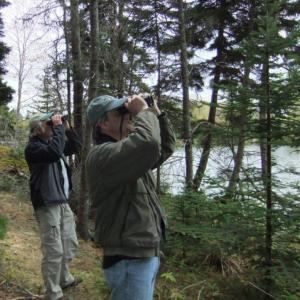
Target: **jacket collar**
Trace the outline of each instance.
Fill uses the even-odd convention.
[[[34,137],[30,137],[29,140],[31,142],[35,141],[39,141],[45,144],[48,144],[50,142],[43,139],[41,139],[41,138],[37,136],[32,136]]]
[[[110,142],[117,142],[117,140],[110,136],[105,134],[100,134],[99,136],[96,144],[98,145],[103,143]]]

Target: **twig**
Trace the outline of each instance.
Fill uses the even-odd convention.
[[[30,291],[24,287],[23,287],[20,285],[15,283],[11,283],[11,284],[16,286],[30,296],[34,298],[40,299],[41,297],[40,295],[36,295],[34,294]]]
[[[4,279],[0,284],[0,286],[4,284],[5,282],[6,284],[6,279]]]
[[[258,290],[265,294],[269,296],[273,299],[277,300],[279,299],[275,297],[262,289],[256,286],[256,285],[249,281],[245,281],[248,283]]]
[[[20,297],[12,299],[7,299],[10,300],[20,300],[22,299],[27,300],[32,299],[42,299],[42,296],[40,295],[33,294],[31,291],[20,285],[16,283],[12,282],[9,281],[4,274],[0,272],[0,274],[4,279],[4,281],[8,282],[8,284],[16,286],[19,289],[23,292],[28,295],[28,296],[26,297]],[[31,297],[28,299],[28,297],[29,295]]]
[[[29,297],[27,296],[23,297],[20,297],[7,299],[10,300],[31,300],[40,299],[44,299],[40,296],[27,298]]]
[[[182,292],[189,288],[199,285],[206,282],[206,280],[203,280],[203,281],[192,284],[185,287],[180,291]]]
[[[203,291],[205,286],[203,285],[201,289],[199,290],[197,300],[200,300],[201,298],[202,291]]]

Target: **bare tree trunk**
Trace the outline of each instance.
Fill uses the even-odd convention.
[[[30,49],[35,42],[32,38],[32,33],[34,30],[34,24],[32,20],[29,20],[26,22],[20,20],[16,20],[14,24],[15,25],[14,30],[15,30],[14,35],[13,41],[14,45],[17,52],[17,64],[13,64],[11,67],[16,72],[17,78],[17,106],[16,111],[17,115],[20,115],[22,104],[22,97],[24,84],[28,76],[32,69],[32,63],[28,59]]]
[[[129,59],[129,65],[127,77],[129,82],[128,81],[127,91],[130,96],[133,92],[132,87],[133,89],[134,77],[134,62],[135,58],[136,42],[134,41],[131,47],[131,56],[130,54],[128,61]]]
[[[245,134],[247,123],[247,112],[248,102],[247,95],[244,95],[243,99],[243,103],[241,103],[240,116],[239,115],[240,125],[240,130],[239,134],[237,151],[234,157],[234,166],[226,191],[226,197],[232,197],[236,190],[236,187],[238,183],[244,155],[245,141]],[[249,83],[250,67],[245,62],[245,69],[242,84],[243,88],[247,88]]]
[[[118,45],[117,51],[118,69],[119,72],[116,74],[118,75],[117,80],[117,94],[119,97],[123,97],[124,93],[124,82],[123,57],[123,53],[122,49],[123,45],[122,46],[124,36],[123,32],[124,28],[123,18],[124,10],[124,2],[123,0],[119,0],[118,18],[118,24],[119,24],[117,32],[118,33],[117,37]]]
[[[83,138],[83,147],[81,155],[82,160],[81,161],[80,186],[80,194],[78,212],[78,229],[82,238],[86,240],[89,238],[88,223],[88,199],[86,181],[85,161],[90,148],[91,138],[91,132],[90,125],[87,119],[85,119],[85,128]],[[98,0],[90,0],[90,22],[91,30],[90,34],[91,38],[90,69],[89,79],[88,102],[97,96],[98,77],[99,61],[98,48],[99,50],[99,31],[98,8]]]
[[[71,36],[72,60],[73,82],[73,94],[74,116],[74,127],[78,134],[82,141],[82,114],[83,92],[83,73],[81,61],[81,45],[80,28],[80,24],[78,6],[78,0],[70,0],[71,8]],[[78,155],[76,160],[80,161],[80,155]]]
[[[184,7],[183,0],[178,0],[179,26],[180,35],[181,57],[181,70],[183,97],[183,121],[184,133],[185,149],[186,171],[186,188],[191,190],[193,183],[193,164],[192,141],[191,127],[190,112],[189,89],[188,67],[187,50],[186,36],[185,27],[185,22]]]
[[[209,131],[205,137],[202,143],[202,152],[199,164],[194,177],[193,183],[193,187],[196,192],[199,188],[202,182],[207,165],[210,153],[212,141],[212,136],[211,129],[209,129]],[[214,84],[212,94],[209,114],[208,121],[211,124],[215,124],[216,111],[217,107],[217,101],[219,88],[218,86],[220,79],[220,68],[217,64],[215,70],[214,81],[213,79]],[[219,48],[219,53],[221,52]]]
[[[20,115],[21,107],[22,97],[23,85],[23,81],[20,75],[19,77],[18,75],[17,95],[17,107],[16,111],[17,115]]]
[[[225,24],[223,19],[220,19],[219,22],[220,23],[218,31],[218,46],[217,50],[216,63],[214,71],[213,87],[212,92],[208,122],[213,125],[215,122],[218,96],[221,71],[223,60],[223,54],[225,45],[224,44],[224,28]],[[193,188],[196,192],[198,190],[202,182],[207,165],[212,145],[212,134],[210,130],[209,131],[204,138],[202,142],[202,152],[199,164],[196,171],[193,181]],[[221,0],[221,6],[224,7],[226,6],[226,1]]]
[[[112,60],[111,64],[112,68],[112,88],[115,94],[116,93],[118,97],[122,97],[124,92],[123,71],[123,53],[121,48],[123,24],[122,17],[123,19],[124,4],[123,0],[111,1],[111,34],[110,38],[111,42],[111,54]]]
[[[157,77],[156,95],[158,106],[159,108],[161,105],[161,50],[159,30],[158,17],[158,11],[157,0],[155,0],[154,4],[155,4],[155,34],[156,45],[157,57],[157,73],[158,79]],[[160,166],[158,166],[156,174],[157,174],[156,187],[157,194],[161,194],[161,177]]]
[[[244,65],[244,75],[242,81],[242,86],[246,93],[243,93],[241,106],[240,109],[240,130],[239,134],[237,151],[234,157],[234,166],[229,182],[228,186],[226,190],[226,198],[232,197],[234,195],[239,180],[244,154],[245,142],[246,136],[246,128],[248,123],[247,112],[248,107],[250,101],[249,96],[247,91],[249,87],[249,82],[251,67],[249,63],[248,58],[245,58]],[[249,19],[248,32],[252,32],[254,27],[253,21],[256,16],[256,12],[257,8],[254,2],[251,5],[249,13]]]
[[[72,124],[72,114],[71,109],[72,111],[71,96],[71,80],[70,59],[70,46],[69,48],[70,40],[70,34],[68,28],[67,14],[68,8],[66,4],[65,0],[59,0],[61,7],[62,5],[63,13],[63,27],[65,42],[65,51],[66,55],[65,59],[66,63],[66,76],[67,96],[67,111],[69,123]],[[73,169],[74,165],[74,163],[72,158],[70,155],[69,159],[69,163],[71,168]]]
[[[64,33],[65,43],[66,59],[65,57],[66,63],[66,74],[67,94],[67,106],[68,118],[71,124],[72,119],[71,108],[71,83],[70,64],[70,54],[69,43],[70,43],[67,19],[67,11],[68,9],[66,5],[65,0],[60,0],[63,10],[63,29]]]
[[[260,118],[262,134],[260,144],[261,152],[262,174],[262,180],[264,185],[266,201],[266,216],[265,251],[265,262],[266,268],[265,279],[266,285],[265,289],[267,293],[264,299],[270,299],[270,296],[272,289],[273,282],[271,276],[272,274],[271,269],[273,264],[272,253],[272,238],[273,234],[272,217],[273,200],[272,197],[272,157],[271,152],[272,148],[271,144],[272,140],[271,123],[271,113],[270,90],[269,65],[269,55],[270,54],[266,53],[266,58],[265,62],[263,66],[262,79],[262,87],[264,90],[264,98],[260,104]],[[268,46],[266,46],[267,50],[268,53]]]
[[[55,91],[57,98],[57,107],[60,112],[62,112],[65,110],[65,106],[62,99],[60,83],[59,76],[58,63],[59,59],[58,40],[55,40],[54,43],[54,51],[53,64],[54,69],[53,72],[53,77],[55,81]]]
[[[78,0],[70,0],[71,8],[71,38],[72,60],[73,86],[73,95],[74,117],[74,127],[78,134],[81,140],[83,140],[82,125],[82,117],[83,95],[83,80],[81,60],[81,49],[80,26]],[[86,204],[79,199],[77,214],[78,218],[78,227],[79,233],[82,238],[87,239],[88,235],[87,228],[85,222]],[[81,153],[77,155],[76,154],[75,165],[79,165],[80,161],[83,162],[81,159]]]

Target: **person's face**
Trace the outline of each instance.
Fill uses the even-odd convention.
[[[51,138],[53,134],[53,131],[51,125],[46,121],[44,122],[42,122],[41,126],[38,133],[38,136],[43,139],[47,140]]]
[[[102,132],[111,136],[117,140],[121,140],[122,138],[127,137],[129,133],[133,131],[133,127],[131,121],[130,114],[124,114],[122,120],[122,115],[119,113],[117,109],[107,112],[106,117],[101,122],[100,127],[101,125],[101,130]],[[121,122],[122,124],[121,131],[120,133],[120,130]]]

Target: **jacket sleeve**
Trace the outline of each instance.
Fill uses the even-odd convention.
[[[136,181],[140,177],[146,172],[151,169],[154,164],[160,157],[160,142],[161,144],[159,123],[157,117],[150,109],[146,109],[136,116],[134,133],[132,133],[126,138],[114,143],[107,143],[96,146],[91,150],[88,156],[86,165],[89,176],[101,176],[101,181],[108,186],[118,185]]]
[[[64,151],[64,155],[67,156],[78,153],[80,152],[82,145],[78,135],[73,129],[74,128],[70,128],[70,130],[66,130],[65,132],[67,139],[65,145]]]
[[[35,142],[31,143],[27,146],[25,150],[25,154],[26,160],[30,163],[51,163],[56,161],[62,156],[65,145],[65,134],[63,125],[58,125],[53,128],[53,136],[51,140],[50,140],[48,144],[40,142]]]
[[[165,162],[173,153],[175,149],[176,138],[170,121],[167,116],[166,113],[163,113],[159,116],[158,116],[160,128],[161,142],[161,154],[159,159],[155,164],[153,168],[153,169],[156,168]]]

